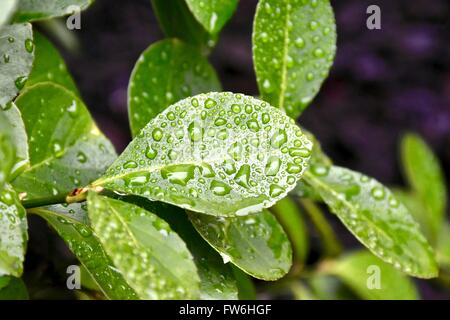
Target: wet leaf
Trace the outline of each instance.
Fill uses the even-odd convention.
[[[134,136],[152,119],[173,103],[195,94],[221,90],[221,85],[213,68],[197,49],[174,39],[166,39],[151,45],[140,57],[134,69],[129,86],[129,115],[132,132]]]
[[[38,32],[34,32],[35,54],[35,58],[33,68],[25,87],[29,87],[41,82],[51,82],[62,86],[72,92],[76,95],[79,96],[78,90],[71,76],[61,55],[49,40],[45,38],[45,36]]]
[[[293,188],[307,166],[312,145],[295,123],[282,112],[259,100],[243,95],[228,93],[212,93],[199,95],[181,101],[171,106],[150,121],[147,125],[113,164],[104,176],[92,184],[124,193],[142,196],[147,198],[173,204],[194,211],[219,216],[246,215],[270,206],[283,197]]]
[[[303,214],[295,201],[289,197],[286,197],[278,202],[269,210],[274,213],[284,228],[293,247],[294,255],[296,261],[304,263],[308,254],[309,244],[308,233]]]
[[[419,222],[422,222],[431,243],[435,244],[444,220],[447,194],[443,172],[441,168],[438,160],[431,149],[419,136],[412,134],[407,134],[402,141],[402,161],[406,177],[413,190],[422,203],[425,210],[416,212],[421,215]]]
[[[75,12],[83,10],[90,6],[90,4],[94,2],[94,0],[57,0],[59,1],[51,0],[20,0],[15,17],[15,21],[23,22],[28,21],[33,21],[44,20],[67,15],[72,14]]]
[[[10,102],[6,110],[1,111],[4,118],[6,122],[5,127],[7,127],[7,133],[10,138],[12,146],[14,147],[15,157],[14,164],[11,171],[10,177],[11,181],[13,179],[27,168],[29,164],[28,145],[27,141],[28,139],[23,120],[21,114],[19,110],[13,102]],[[4,161],[0,161],[1,164]]]
[[[410,279],[390,265],[385,263],[369,252],[365,251],[360,251],[346,256],[335,262],[330,268],[329,272],[337,276],[361,298],[369,300],[414,300],[420,298],[414,284]]]
[[[187,5],[195,17],[200,23],[209,33],[214,35],[219,33],[220,31],[233,14],[238,4],[238,0],[207,0],[203,1],[193,0],[186,0]]]
[[[60,205],[42,208],[30,209],[31,212],[40,216],[44,219],[54,228],[61,238],[65,241],[69,248],[75,255],[88,273],[93,281],[108,299],[117,300],[137,299],[136,293],[128,285],[121,274],[115,267],[103,248],[97,237],[91,228],[87,223],[88,217],[87,212],[85,208],[86,204],[73,204],[66,207]]]
[[[336,32],[333,11],[328,0],[307,1],[303,0],[261,0],[258,4],[255,18],[253,34],[253,53],[255,69],[262,99],[279,108],[286,111],[289,116],[297,118],[312,100],[319,90],[322,83],[326,78],[333,61],[336,49]]]
[[[21,205],[17,195],[9,185],[6,185],[2,188],[0,188],[0,276],[5,275],[12,275],[16,277],[20,277],[23,270],[23,264],[27,240],[28,240],[27,229],[26,211]]]
[[[151,0],[154,12],[157,17],[160,26],[165,35],[169,37],[177,38],[187,43],[200,48],[203,52],[207,53],[214,46],[217,41],[217,36],[213,36],[208,33],[196,19],[190,11],[185,1]]]
[[[0,3],[0,27],[9,21],[10,18],[16,8],[16,6],[18,1],[16,0],[2,0]]]
[[[30,167],[12,182],[17,191],[27,193],[26,201],[37,202],[44,198],[64,197],[75,188],[85,186],[100,176],[116,157],[113,147],[109,141],[99,131],[82,101],[72,93],[58,85],[47,83],[41,83],[25,90],[16,101],[16,103],[22,114],[29,139]]]
[[[132,196],[120,197],[120,200],[135,204],[149,211],[154,213],[169,224],[172,230],[176,232],[186,244],[194,259],[200,279],[200,299],[205,300],[217,299],[224,300],[232,300],[237,299],[237,292],[236,281],[229,265],[225,265],[220,255],[203,240],[192,225],[183,209],[167,204],[160,202],[150,201],[144,198]]]
[[[32,29],[30,24],[14,24],[0,28],[0,108],[6,108],[8,104],[24,86],[32,67],[34,56],[34,50]]]
[[[305,175],[305,180],[319,192],[325,202],[357,239],[372,251],[375,255],[404,272],[410,275],[422,278],[431,278],[437,275],[437,267],[433,251],[414,220],[404,205],[400,203],[388,189],[375,180],[364,175],[347,169],[335,166],[328,167],[324,166],[314,166]]]
[[[29,298],[27,289],[22,279],[8,276],[0,276],[0,300],[28,300]]]
[[[152,213],[132,204],[90,193],[88,197],[88,204],[89,216],[93,228],[114,264],[122,273],[125,279],[142,299],[194,299],[199,297],[199,279],[193,259],[185,244],[177,234],[171,230],[168,224]]]
[[[246,217],[224,218],[189,212],[189,217],[194,226],[203,238],[222,255],[224,263],[231,262],[243,271],[256,278],[264,280],[277,280],[284,276],[289,270],[292,264],[292,252],[291,245],[286,234],[281,226],[272,214],[267,210],[263,210],[261,213],[250,215]]]

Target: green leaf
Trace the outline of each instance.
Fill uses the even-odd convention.
[[[60,205],[42,208],[31,209],[30,212],[37,214],[47,221],[67,244],[69,248],[75,255],[99,288],[108,299],[116,300],[133,299],[137,298],[136,294],[128,285],[119,271],[114,266],[111,260],[106,253],[94,232],[88,224],[88,216],[85,208],[86,204],[73,204],[66,207]]]
[[[293,0],[261,0],[258,4],[255,18],[253,34],[253,55],[256,74],[262,99],[279,108],[286,111],[289,116],[297,118],[312,100],[319,90],[322,83],[327,76],[333,61],[336,49],[336,32],[333,11],[328,0],[307,1]]]
[[[30,24],[16,24],[7,26],[0,27],[0,108],[6,108],[6,106],[18,93],[24,86],[32,67],[34,56],[34,50],[32,29]]]
[[[24,124],[21,113],[15,104],[12,102],[7,105],[9,107],[5,110],[3,110],[2,114],[6,122],[8,132],[7,133],[15,150],[15,159],[14,164],[11,171],[10,179],[13,179],[27,168],[29,164],[28,143],[27,144],[28,139]]]
[[[15,162],[15,151],[10,139],[8,136],[0,132],[0,190],[2,190],[5,183],[9,180],[11,172]]]
[[[3,282],[7,283],[3,286],[0,286],[0,300],[28,300],[29,298],[27,289],[22,279],[18,278],[3,276],[5,277],[0,277],[0,283]]]
[[[186,244],[194,259],[200,279],[200,299],[205,300],[217,299],[224,300],[232,300],[237,299],[237,292],[236,281],[229,265],[225,265],[220,255],[205,242],[199,235],[192,225],[183,209],[167,204],[160,202],[150,201],[144,198],[131,196],[120,197],[120,200],[135,204],[149,211],[154,213],[169,224],[171,229],[177,233]]]
[[[5,187],[0,189],[0,276],[5,275],[12,275],[16,277],[20,277],[23,271],[23,264],[27,240],[28,240],[27,229],[26,211],[22,206],[18,197],[14,190],[9,185],[5,185]]]
[[[357,239],[372,251],[378,257],[406,273],[421,278],[431,278],[437,276],[437,267],[433,251],[425,238],[420,231],[419,227],[403,204],[400,203],[388,189],[374,179],[348,169],[335,166],[328,167],[324,166],[314,166],[305,175],[306,181],[316,189],[322,197],[324,201]]]
[[[234,266],[232,266],[233,273],[238,287],[238,294],[239,300],[256,300],[256,291],[254,285],[250,276],[243,272],[238,268]]]
[[[35,59],[33,68],[26,84],[26,88],[41,82],[50,82],[61,85],[78,96],[80,96],[77,87],[67,69],[65,62],[58,51],[49,40],[47,40],[40,32],[34,32],[35,54]]]
[[[59,1],[51,0],[20,0],[18,8],[14,19],[19,22],[32,21],[44,20],[67,15],[72,14],[76,11],[80,11],[85,9],[91,5],[94,0],[57,0]]]
[[[166,39],[153,44],[142,54],[137,63],[132,74],[129,87],[129,115],[132,132],[134,137],[152,119],[174,102],[195,94],[221,90],[221,85],[213,68],[197,49],[174,39]]]
[[[364,299],[371,300],[414,300],[420,298],[414,284],[410,279],[390,265],[385,263],[369,252],[365,251],[360,251],[346,256],[335,262],[330,267],[329,272],[337,276],[359,296]]]
[[[16,101],[16,103],[22,114],[29,139],[30,167],[12,182],[17,191],[26,193],[25,201],[36,204],[40,201],[50,198],[60,197],[64,200],[65,196],[75,188],[85,186],[100,176],[116,157],[113,147],[109,141],[101,134],[81,100],[72,93],[58,85],[47,83],[41,83],[25,90]]]
[[[0,27],[9,21],[10,18],[16,8],[17,2],[17,0],[2,0],[0,4]]]
[[[311,289],[311,293],[313,296],[313,300],[357,300],[358,298],[340,279],[335,276],[323,273],[314,273],[308,280],[308,284]]]
[[[228,218],[216,217],[192,212],[188,212],[189,217],[194,226],[203,238],[214,248],[221,254],[225,263],[230,262],[235,265],[248,274],[256,278],[264,280],[277,280],[284,276],[289,270],[292,264],[292,248],[287,236],[281,226],[272,214],[267,210],[263,210],[262,212],[244,217]]]
[[[219,33],[220,31],[233,14],[238,4],[238,0],[207,0],[203,1],[193,0],[186,0],[187,5],[195,17],[200,23],[209,33],[214,35]]]
[[[102,178],[93,183],[94,188],[99,186],[124,193],[138,195],[149,199],[170,203],[194,211],[219,216],[246,215],[270,206],[283,197],[293,188],[307,166],[312,145],[296,124],[281,111],[272,107],[266,103],[247,96],[229,93],[212,93],[199,95],[181,101],[169,107],[149,122]]]
[[[284,228],[289,238],[294,250],[294,256],[297,261],[301,262],[305,262],[308,252],[309,245],[307,227],[304,220],[303,214],[295,201],[289,197],[286,197],[278,202],[272,207],[270,209],[276,216]]]
[[[443,227],[439,235],[436,248],[436,257],[441,267],[446,269],[450,271],[450,225],[447,221],[443,226]]]
[[[420,213],[422,216],[420,220],[425,224],[424,227],[427,231],[431,243],[435,244],[444,220],[447,195],[444,176],[438,160],[429,146],[418,136],[414,134],[408,134],[403,138],[401,147],[402,153],[402,161],[406,176],[414,191],[423,204],[426,210]]]
[[[166,36],[180,39],[187,43],[198,47],[206,53],[217,43],[217,36],[209,34],[196,19],[190,11],[185,1],[151,0],[154,11],[162,30]]]
[[[88,198],[89,217],[94,230],[98,236],[106,251],[116,266],[130,285],[142,299],[194,299],[199,297],[199,279],[193,259],[185,244],[177,234],[171,230],[168,224],[154,214],[139,207],[125,202],[89,193]]]

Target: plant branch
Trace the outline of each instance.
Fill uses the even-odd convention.
[[[324,248],[324,252],[325,256],[330,257],[334,257],[340,254],[342,250],[342,246],[340,242],[336,237],[331,226],[326,219],[323,214],[319,207],[312,201],[308,199],[301,199],[300,201],[305,210],[308,214],[311,220],[315,226],[321,237]]]

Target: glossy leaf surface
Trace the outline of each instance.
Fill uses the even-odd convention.
[[[169,203],[198,212],[219,216],[237,216],[257,212],[284,197],[293,187],[307,167],[312,145],[298,126],[281,111],[259,100],[243,95],[228,93],[208,93],[185,99],[171,106],[150,121],[146,126],[108,170],[105,175],[92,184],[124,193],[138,195],[150,199]]]
[[[44,20],[67,15],[86,9],[94,0],[24,0],[20,0],[14,20],[22,22],[27,21],[31,21]]]
[[[196,94],[221,90],[221,85],[213,68],[197,49],[175,39],[166,39],[153,44],[142,54],[137,63],[132,74],[129,86],[129,117],[133,136],[137,135],[146,124],[171,104],[180,100]]]
[[[253,36],[253,53],[255,69],[262,99],[279,108],[286,111],[289,116],[297,118],[318,92],[322,83],[327,76],[333,61],[336,49],[336,34],[333,10],[328,0],[260,0],[258,5],[254,23]]]

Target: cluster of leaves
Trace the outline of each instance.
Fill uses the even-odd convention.
[[[417,298],[417,292],[407,275],[423,278],[437,277],[438,271],[434,250],[428,243],[440,243],[443,216],[445,191],[431,182],[438,166],[425,157],[421,166],[409,160],[408,173],[414,188],[414,196],[404,193],[402,198],[423,203],[430,215],[419,212],[414,217],[426,220],[423,232],[407,209],[389,189],[370,177],[332,164],[312,134],[297,126],[295,121],[316,95],[332,64],[336,48],[336,33],[333,12],[328,0],[260,0],[255,17],[253,37],[253,54],[261,100],[241,94],[222,92],[220,82],[207,57],[217,41],[221,30],[237,7],[238,0],[170,1],[153,0],[152,4],[167,38],[152,45],[138,59],[129,83],[129,117],[133,140],[121,155],[117,156],[110,142],[97,128],[59,54],[45,37],[32,29],[30,22],[64,15],[72,4],[85,9],[91,2],[87,0],[48,1],[12,0],[0,3],[0,122],[0,294],[24,296],[26,291],[20,282],[27,242],[27,213],[41,216],[58,233],[78,259],[84,270],[83,284],[88,289],[99,291],[107,299],[233,299],[254,297],[250,277],[272,282],[286,276],[290,289],[297,297],[323,297],[318,293],[331,292],[329,277],[337,276],[362,298]],[[316,203],[324,202],[345,226],[368,250],[333,260],[326,259],[310,272],[304,272],[308,250],[308,234],[301,209],[307,213],[323,238],[325,259],[338,255],[341,248]],[[382,269],[382,291],[369,291],[366,285],[366,270],[372,264]],[[443,266],[450,255],[440,249]],[[305,274],[312,274],[306,283],[297,281]],[[405,154],[416,152],[416,146],[408,146]],[[431,187],[434,197],[428,198]]]

